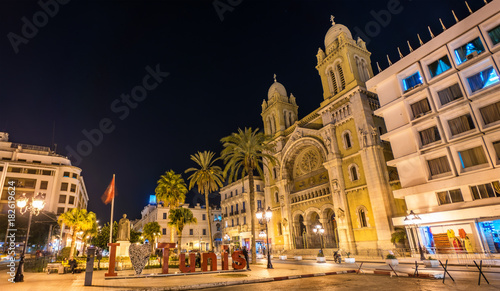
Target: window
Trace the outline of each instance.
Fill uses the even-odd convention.
[[[64,212],[64,207],[58,207],[57,210],[57,215],[63,214]]]
[[[68,189],[68,183],[63,182],[62,184],[61,182],[61,191],[67,191]]]
[[[275,192],[275,202],[277,202],[278,204],[279,200],[279,196],[278,192]]]
[[[246,224],[246,216],[244,216],[243,219],[243,224]]]
[[[43,170],[42,172],[42,176],[43,175],[51,176],[52,175],[52,171],[48,170]]]
[[[77,179],[78,175],[75,173],[73,173],[72,176],[72,178]]]
[[[234,227],[234,219],[232,219],[231,222],[231,226]]]
[[[500,42],[500,25],[499,25],[492,29],[493,30],[488,31],[488,34],[494,46]]]
[[[17,161],[22,162],[27,162],[27,160],[25,159],[17,159]]]
[[[220,223],[217,223],[216,226],[216,230],[219,231],[221,230]]]
[[[2,157],[2,160],[11,160],[11,158],[7,157]]]
[[[243,186],[242,188],[242,193],[246,192],[245,191],[245,188]]]
[[[242,211],[246,210],[245,209],[245,202],[242,202]]]
[[[230,197],[233,197],[233,192],[231,190],[230,195]]]
[[[231,205],[231,210],[230,215],[233,215],[233,205]]]
[[[355,181],[359,180],[358,170],[356,164],[355,166],[354,164],[349,167],[349,173],[351,181]]]
[[[74,205],[75,197],[76,196],[69,196],[69,200],[68,204]]]
[[[202,220],[206,220],[206,214],[202,214]]]
[[[235,192],[235,196],[239,195],[238,194],[238,190],[236,188]]]
[[[225,195],[225,199],[227,199],[227,192]]]
[[[33,160],[32,162],[37,164],[41,164],[41,161]]]
[[[225,207],[225,214],[227,217],[228,213],[228,209],[229,208]]]
[[[406,92],[410,90],[423,83],[422,78],[419,72],[417,72],[412,75],[404,79],[403,78],[403,83],[404,91]]]
[[[236,224],[239,225],[239,216],[236,220]]]
[[[486,69],[467,78],[468,83],[472,93],[482,89],[499,82],[499,78],[496,72],[493,68],[494,67],[490,67]]]
[[[463,169],[474,166],[488,163],[483,148],[481,146],[473,148],[462,151],[459,151],[459,158]]]
[[[479,110],[484,121],[485,125],[495,122],[499,120],[500,120],[500,102],[499,102],[480,108]]]
[[[42,190],[46,190],[48,187],[48,181],[41,181],[40,184],[40,189]]]
[[[16,168],[12,167],[8,169],[10,169],[10,172],[16,173],[20,173],[22,172],[22,168]]]
[[[193,235],[193,229],[189,229],[189,235]]]
[[[437,126],[433,126],[433,127],[420,131],[419,132],[420,137],[422,145],[423,146],[427,145],[436,141],[442,140],[441,139]]]
[[[330,70],[329,72],[331,84],[331,91],[334,95],[338,93],[339,92],[337,83],[335,75],[333,71],[334,70]]]
[[[256,191],[259,191],[257,192],[262,191],[260,189],[260,185],[256,185]]]
[[[418,118],[424,115],[429,112],[431,112],[431,108],[429,102],[427,98],[425,98],[421,100],[410,105],[414,118]]]
[[[435,176],[437,175],[446,173],[451,172],[451,169],[448,160],[446,156],[445,156],[429,160],[427,161],[431,175],[431,176]]]
[[[282,236],[282,230],[281,223],[277,223],[277,226],[278,236]]]
[[[458,48],[454,51],[457,58],[457,63],[460,64],[477,55],[483,52],[484,51],[484,47],[479,37],[477,37],[477,38],[469,42]]]
[[[60,194],[58,203],[66,203],[66,195],[61,195]]]
[[[277,172],[276,168],[273,168],[273,176],[275,180],[277,177]]]
[[[450,120],[449,119],[448,123],[452,135],[456,135],[461,133],[466,132],[475,128],[474,124],[470,115],[471,114],[467,114]]]
[[[203,235],[206,235],[206,229],[203,229]]]
[[[71,192],[75,193],[76,191],[76,185],[75,184],[71,184],[70,192]]]
[[[352,147],[351,138],[349,132],[345,132],[347,133],[343,133],[345,134],[343,135],[345,148],[348,149]]]
[[[345,79],[342,68],[340,64],[337,64],[337,70],[340,81],[340,91],[342,91],[345,87]]]
[[[439,205],[452,204],[450,203],[464,202],[463,197],[460,189],[455,189],[453,190],[438,192],[437,195]]]
[[[447,55],[443,56],[443,57],[428,65],[429,70],[431,77],[435,77],[448,70],[451,68],[451,64],[449,59]]]
[[[458,83],[455,84],[445,89],[441,90],[437,92],[441,105],[443,106],[455,100],[462,98],[463,96],[462,92]]]
[[[362,208],[358,210],[358,214],[360,226],[361,228],[366,227],[367,227],[367,222],[365,210]]]
[[[68,172],[64,172],[63,175],[63,177],[70,177],[70,173]]]
[[[3,171],[4,167],[3,169],[3,166],[0,166],[0,171]]]
[[[257,206],[258,210],[260,208],[262,208],[262,201],[261,200],[257,200]]]
[[[166,228],[162,228],[162,235],[166,235],[167,233],[167,229]]]
[[[164,220],[167,219],[167,213],[163,213],[163,218]]]
[[[236,206],[235,209],[237,214],[239,209],[239,204],[234,205]]]
[[[37,174],[37,170],[35,169],[27,169],[27,174]]]
[[[474,200],[483,199],[487,198],[500,197],[500,185],[498,181],[493,181],[495,182],[480,185],[472,186],[470,188],[472,192]]]
[[[500,141],[495,141],[494,143],[493,141],[493,146],[495,150],[495,152],[497,156],[497,160],[500,160]]]

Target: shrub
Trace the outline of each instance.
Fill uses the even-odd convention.
[[[324,253],[320,250],[317,256],[318,257],[324,257]]]
[[[395,255],[391,254],[388,254],[386,257],[386,259],[397,259]]]

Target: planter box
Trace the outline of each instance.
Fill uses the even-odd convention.
[[[394,267],[398,265],[399,263],[397,259],[386,259],[386,264],[390,265]]]
[[[345,258],[344,261],[345,259],[345,263],[355,263],[355,258]]]
[[[432,268],[439,267],[439,261],[437,260],[423,260],[424,266],[427,268]]]
[[[283,256],[279,256],[279,259],[282,260],[287,260],[287,256],[281,255]]]
[[[295,256],[294,259],[299,261],[302,260],[302,256]]]
[[[324,257],[316,257],[317,262],[320,263],[325,263],[326,262],[326,258]]]

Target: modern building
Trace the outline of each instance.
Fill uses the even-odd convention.
[[[402,189],[394,190],[396,199],[405,199],[408,209],[418,215],[421,220],[406,220],[404,215],[396,215],[392,222],[397,226],[408,226],[411,244],[415,249],[420,241],[427,253],[470,253],[477,252],[500,253],[500,87],[499,76],[500,54],[500,1],[493,1],[442,32],[378,74],[367,82],[368,89],[378,94],[381,106],[375,113],[384,118],[388,130],[381,138],[390,142],[395,157],[387,164],[398,169]]]
[[[209,249],[209,244],[210,240],[208,227],[208,223],[211,223],[212,229],[212,235],[214,251],[220,251],[220,246],[222,243],[222,223],[221,210],[216,208],[211,208],[211,218],[207,218],[206,208],[198,203],[195,207],[190,208],[188,203],[181,206],[181,207],[190,209],[198,222],[197,224],[189,224],[184,227],[182,234],[182,249],[187,251],[196,250],[205,251]],[[170,242],[170,236],[171,228],[168,224],[169,207],[164,207],[160,204],[150,203],[141,212],[141,219],[134,221],[132,228],[136,231],[141,231],[146,224],[150,222],[158,222],[160,226],[160,231],[161,235],[156,242]],[[174,238],[176,243],[179,243],[179,239],[175,231]]]
[[[251,216],[249,190],[249,185],[248,176],[225,186],[220,189],[221,201],[221,209],[223,220],[223,242],[234,247],[241,247],[246,246],[249,250],[251,247]],[[264,189],[264,182],[258,177],[254,177],[255,209],[256,213],[259,208],[264,208],[265,204]],[[254,235],[256,239],[256,247],[257,253],[262,253],[266,239],[258,235],[265,230],[265,226],[260,225],[255,217],[255,231]]]
[[[326,248],[341,248],[352,253],[365,253],[370,250],[391,249],[393,245],[390,240],[393,229],[391,217],[407,212],[403,200],[394,198],[391,190],[399,188],[397,172],[385,163],[393,158],[389,144],[380,140],[380,135],[385,133],[385,126],[382,118],[374,115],[373,111],[379,108],[379,101],[376,95],[366,90],[365,83],[373,75],[371,67],[370,54],[364,41],[360,39],[354,40],[348,27],[334,22],[332,16],[332,25],[326,34],[324,41],[325,47],[318,50],[316,67],[323,87],[323,99],[318,108],[301,119],[298,116],[298,104],[301,98],[288,94],[284,86],[275,79],[262,105],[262,116],[265,133],[272,136],[279,165],[266,172],[265,187],[266,207],[270,206],[273,211],[270,233],[274,250],[287,249],[319,249],[322,239],[312,230],[318,226],[325,229],[323,243]]]
[[[45,206],[43,210],[59,215],[73,208],[87,209],[89,199],[83,178],[81,174],[82,169],[71,165],[71,161],[66,157],[57,154],[48,147],[15,143],[9,141],[9,134],[5,132],[0,132],[0,185],[2,185],[0,192],[0,213],[7,214],[8,208],[9,186],[15,185],[15,194],[17,198],[24,194],[28,197],[39,194],[45,194]],[[67,235],[65,240],[68,245],[71,239],[71,235]],[[65,233],[69,234],[70,229],[64,228],[61,234]]]

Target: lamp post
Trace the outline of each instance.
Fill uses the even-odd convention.
[[[321,240],[321,244],[320,249],[321,247],[321,253],[323,253],[323,240],[324,228],[321,227],[321,225],[316,225],[316,226],[313,230],[314,233],[319,235]]]
[[[421,221],[421,218],[412,211],[414,210],[411,210],[409,214],[405,217],[404,222],[408,224],[412,225],[416,228],[414,229],[418,229],[418,222]],[[424,256],[422,248],[420,243],[420,239],[418,233],[415,235],[417,236],[417,240],[420,257],[421,261],[425,260],[425,256]]]
[[[264,212],[262,208],[259,208],[257,212],[256,211],[256,216],[259,221],[261,225],[265,223],[266,227],[266,231],[267,251],[267,255],[268,261],[267,268],[269,269],[273,269],[273,266],[271,262],[270,253],[269,243],[268,234],[268,222],[271,220],[272,216],[272,212],[269,206],[268,209]]]
[[[26,238],[21,255],[17,271],[13,282],[24,282],[24,276],[23,272],[25,252],[26,252],[26,247],[28,243],[30,228],[32,217],[32,215],[38,216],[40,212],[45,206],[45,194],[39,193],[36,196],[29,198],[26,197],[26,193],[23,193],[22,197],[17,200],[17,205],[19,208],[21,215],[29,211],[29,217]]]

